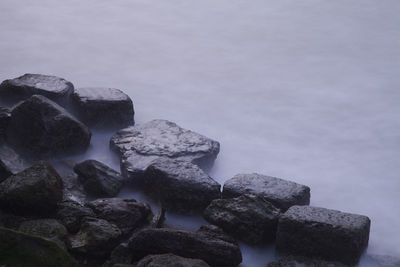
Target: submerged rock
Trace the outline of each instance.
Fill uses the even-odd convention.
[[[71,102],[78,118],[91,127],[100,128],[123,128],[134,124],[134,110],[132,101],[129,96],[122,92],[121,90],[112,88],[78,88],[80,89],[75,89],[71,97]]]
[[[209,206],[205,209],[204,214],[205,219],[211,223],[219,226],[227,232],[231,234],[238,239],[250,244],[256,245],[268,241],[273,241],[275,237],[278,220],[281,212],[276,207],[260,198],[250,195],[245,195],[231,199],[219,199],[213,200]]]
[[[271,203],[285,212],[290,207],[294,205],[309,205],[310,201],[310,188],[306,186],[282,179],[254,173],[252,174],[239,174],[226,181],[223,187],[222,198],[232,198],[247,194],[255,195]]]
[[[57,172],[47,163],[41,162],[27,169],[8,178],[0,184],[0,205],[3,209],[16,214],[26,214],[30,215],[35,214],[46,215],[53,212],[57,208],[57,204],[62,200],[63,188],[61,179]]]
[[[345,213],[339,211],[322,208],[305,206],[294,206],[281,216],[279,220],[276,241],[276,246],[277,250],[285,254],[306,256],[309,257],[317,257],[325,260],[341,262],[345,264],[353,265],[357,263],[361,255],[368,244],[370,227],[370,221],[368,217],[360,215]]]
[[[186,258],[182,257],[172,254],[168,253],[170,254],[150,255],[149,255],[144,258],[137,263],[136,267],[191,267],[208,267],[209,265],[205,262],[202,260],[198,259]]]
[[[112,197],[116,196],[119,192],[123,184],[124,180],[122,176],[116,171],[107,166],[100,162],[95,160],[87,160],[74,166],[74,170],[78,175],[78,179],[83,185],[86,191],[89,193],[99,197]]]
[[[240,264],[242,260],[242,256],[239,247],[232,243],[226,242],[222,240],[194,232],[180,230],[161,228],[156,229],[144,229],[133,236],[129,244],[134,260],[138,260],[148,255],[171,253],[184,257],[200,259],[206,262],[211,266],[220,267],[226,266],[232,267]]]
[[[121,155],[121,170],[124,176],[128,177],[133,183],[140,183],[142,178],[143,173],[148,166],[156,160],[160,158],[167,158],[185,160],[193,163],[203,168],[209,167],[215,160],[219,152],[219,143],[204,136],[199,134],[182,128],[172,122],[164,120],[154,120],[147,123],[120,130],[110,139],[110,147],[115,151]]]
[[[56,216],[63,224],[67,228],[70,233],[74,233],[78,232],[82,224],[83,218],[88,217],[95,217],[93,210],[77,202],[68,200],[70,201],[64,201],[59,204],[57,210]]]
[[[37,74],[26,74],[17,78],[3,81],[0,85],[0,96],[2,100],[8,103],[13,104],[26,99],[34,95],[41,95],[46,97],[62,105],[66,104],[69,96],[72,92],[74,87],[72,83],[65,80],[65,79],[54,76],[45,75]]]
[[[43,96],[35,95],[14,107],[12,111],[12,115],[7,135],[8,141],[20,149],[26,152],[31,156],[41,158],[45,158],[72,153],[80,152],[86,150],[90,144],[91,133],[88,128],[76,119],[60,106]]]

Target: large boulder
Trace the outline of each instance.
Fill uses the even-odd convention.
[[[100,162],[95,160],[87,160],[74,166],[74,172],[78,175],[78,179],[83,185],[86,191],[91,194],[98,197],[112,197],[116,196],[119,192],[124,182],[123,177],[116,171],[107,166]]]
[[[75,201],[68,200],[60,203],[58,205],[56,216],[63,224],[67,228],[70,233],[74,233],[78,232],[85,217],[95,217],[95,214],[92,209],[80,203]]]
[[[82,152],[87,149],[90,143],[91,133],[89,129],[66,111],[66,110],[57,104],[43,96],[35,95],[14,107],[11,113],[12,115],[7,136],[8,141],[31,156],[41,158],[48,158],[54,156],[64,155],[70,153]]]
[[[3,142],[6,135],[6,132],[11,118],[11,114],[9,109],[2,107],[0,107],[0,142]]]
[[[187,161],[177,160],[165,158],[156,161],[149,166],[144,173],[143,186],[145,191],[160,201],[167,210],[179,211],[183,212],[202,211],[213,199],[220,198],[220,185],[197,166]]]
[[[239,247],[235,244],[205,235],[194,232],[163,228],[159,228],[157,229],[145,229],[135,234],[132,238],[129,245],[133,256],[133,260],[138,260],[148,255],[171,253],[184,257],[200,259],[212,266],[219,267],[227,266],[232,267],[240,264],[242,260],[242,256]]]
[[[258,197],[251,195],[245,195],[231,199],[219,199],[213,200],[209,206],[204,210],[204,216],[207,221],[220,227],[228,233],[233,235],[234,237],[247,243],[255,245],[274,240],[278,221],[280,214],[280,210],[270,203]]]
[[[367,216],[345,213],[339,211],[322,208],[306,206],[293,206],[285,213],[279,219],[276,241],[276,246],[277,250],[284,254],[295,255],[299,255],[309,257],[316,257],[330,261],[337,261],[352,265],[356,264],[368,244],[370,227],[370,220]]]
[[[129,96],[122,92],[121,90],[112,88],[78,88],[80,89],[75,89],[71,97],[71,103],[78,118],[91,127],[100,128],[116,128],[120,129],[134,124],[134,110],[132,101]]]
[[[186,258],[182,257],[172,254],[168,253],[168,254],[153,255],[149,255],[144,258],[137,263],[136,267],[210,267],[207,263],[202,260],[198,259]]]
[[[124,175],[130,178],[131,182],[140,182],[143,173],[148,166],[155,160],[161,157],[166,158],[178,159],[188,161],[200,166],[202,168],[210,167],[217,156],[219,152],[219,143],[202,135],[182,128],[172,122],[164,120],[154,120],[147,123],[126,128],[119,131],[111,138],[109,147],[121,155],[121,170]]]
[[[294,205],[309,205],[310,201],[310,188],[304,185],[297,184],[297,183],[269,176],[254,173],[252,174],[239,174],[226,181],[223,187],[222,198],[233,198],[241,195],[250,194],[258,196],[271,203],[285,212],[290,207]]]
[[[0,96],[2,100],[9,104],[13,104],[26,99],[34,95],[41,95],[46,97],[64,106],[68,101],[69,96],[72,92],[74,87],[72,83],[65,80],[65,79],[54,76],[45,75],[37,74],[26,74],[17,78],[16,78],[3,81],[0,85]]]
[[[61,178],[51,165],[45,162],[41,162],[27,169],[8,178],[0,184],[0,207],[15,214],[46,215],[53,212],[57,208],[57,204],[62,200],[63,192],[63,186]]]

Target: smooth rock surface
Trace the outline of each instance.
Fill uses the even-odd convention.
[[[137,263],[136,267],[208,267],[209,265],[205,262],[202,260],[198,259],[186,258],[182,257],[172,254],[168,253],[170,254],[150,255],[149,255],[144,258]]]
[[[78,232],[81,226],[84,217],[95,217],[93,210],[85,206],[78,202],[69,200],[68,201],[64,201],[58,204],[56,215],[57,219],[59,219],[68,230],[70,233],[74,233]]]
[[[59,105],[43,96],[35,95],[14,107],[11,113],[12,115],[7,135],[7,139],[16,147],[35,158],[46,158],[85,151],[89,146],[91,137],[91,133],[88,128],[71,115]]]
[[[34,95],[42,95],[62,105],[67,104],[69,95],[73,92],[74,87],[72,83],[65,80],[65,79],[54,76],[45,75],[39,74],[26,74],[17,78],[16,78],[3,81],[0,85],[0,96],[2,100],[8,103],[13,104],[22,100],[24,100]]]
[[[368,245],[370,226],[370,219],[365,216],[340,212],[335,210],[330,210],[323,208],[304,206],[293,206],[285,213],[279,219],[276,241],[276,249],[282,253],[286,254],[310,257],[316,257],[330,261],[337,261],[350,265],[357,264],[362,253]]]
[[[211,266],[220,267],[231,267],[239,265],[242,260],[242,256],[239,247],[236,245],[222,240],[197,233],[188,231],[163,228],[157,229],[145,229],[135,234],[129,244],[134,260],[138,260],[148,255],[170,253],[184,257],[200,259],[206,262]]]
[[[285,211],[290,207],[294,205],[309,205],[310,201],[310,188],[304,185],[301,185],[287,180],[254,173],[250,174],[239,174],[226,181],[223,187],[222,198],[232,198],[247,194],[255,195],[264,199],[284,211]]]
[[[132,101],[129,96],[122,92],[121,90],[112,88],[79,88],[74,90],[73,94],[71,96],[71,103],[74,109],[76,116],[86,124],[91,127],[100,128],[118,128],[120,129],[134,124],[134,110]]]
[[[280,215],[280,210],[270,203],[260,198],[253,195],[244,195],[239,197],[230,199],[219,199],[213,200],[209,206],[204,211],[204,216],[207,221],[220,227],[230,234],[234,237],[249,244],[255,245],[273,241],[275,238],[278,220]]]

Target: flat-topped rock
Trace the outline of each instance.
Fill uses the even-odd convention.
[[[149,122],[120,130],[110,139],[110,147],[115,151],[121,155],[121,172],[132,180],[140,180],[145,169],[156,159],[161,157],[166,158],[178,159],[191,162],[203,168],[207,168],[213,163],[219,152],[219,143],[200,134],[181,128],[175,123],[164,120],[154,120]]]
[[[278,178],[254,173],[250,174],[239,174],[226,181],[223,187],[222,198],[233,198],[241,195],[250,194],[258,196],[271,203],[285,212],[290,207],[294,205],[309,205],[310,201],[310,188],[304,185],[298,184],[294,182]]]
[[[16,78],[3,81],[0,85],[0,96],[2,100],[8,103],[12,104],[28,98],[33,95],[41,95],[46,97],[62,105],[66,104],[69,96],[72,92],[74,88],[72,83],[62,78],[54,76],[38,74],[26,74],[17,78]]]
[[[12,115],[7,136],[8,141],[31,156],[37,158],[46,158],[73,153],[81,152],[87,149],[90,143],[91,133],[89,129],[59,105],[43,96],[35,95],[14,107],[11,113]]]
[[[337,261],[352,265],[356,264],[368,244],[370,227],[370,221],[368,217],[360,215],[346,213],[338,211],[315,207],[305,206],[293,206],[285,213],[279,219],[276,241],[276,246],[277,250],[285,254],[315,257],[330,261]]]
[[[209,265],[202,260],[198,259],[186,258],[182,257],[172,254],[168,253],[170,254],[150,255],[149,255],[144,258],[137,263],[136,267],[209,267]]]
[[[118,89],[112,88],[100,88],[82,88],[74,89],[71,99],[71,103],[75,113],[78,118],[91,127],[100,128],[123,128],[134,124],[134,110],[132,101],[128,95]]]
[[[189,162],[164,158],[156,161],[147,168],[144,174],[143,187],[146,192],[161,202],[163,206],[168,210],[181,211],[181,212],[202,211],[213,199],[220,198],[220,185],[197,166]]]

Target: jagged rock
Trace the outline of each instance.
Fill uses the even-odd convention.
[[[280,214],[280,210],[270,203],[260,198],[253,195],[244,195],[239,197],[230,199],[219,199],[213,200],[209,206],[204,211],[204,216],[207,221],[220,227],[236,238],[250,244],[256,245],[265,242],[269,242],[274,240],[278,221]]]
[[[6,131],[8,127],[11,118],[11,114],[9,109],[2,107],[0,107],[0,142],[4,141],[4,139],[6,135]]]
[[[19,155],[10,147],[4,144],[0,145],[0,182],[4,181],[4,180],[12,175],[22,171],[27,168],[31,166],[32,164],[23,158]]]
[[[220,239],[226,242],[232,243],[236,245],[238,244],[236,240],[228,234],[221,228],[215,225],[202,225],[196,232],[200,234],[202,234],[208,236],[212,238]]]
[[[95,217],[94,212],[89,208],[77,202],[73,201],[62,201],[58,206],[56,216],[63,224],[67,228],[70,233],[74,233],[78,232],[81,226],[84,217]]]
[[[370,220],[368,217],[354,214],[344,213],[339,211],[322,208],[305,206],[293,206],[285,213],[279,219],[276,241],[276,247],[278,251],[285,254],[306,256],[307,257],[316,257],[330,261],[338,261],[346,264],[353,265],[357,263],[361,255],[368,244],[370,225]]]
[[[78,88],[80,89],[75,89],[71,97],[71,102],[78,118],[91,127],[100,128],[118,128],[120,129],[134,124],[134,110],[132,101],[129,96],[122,92],[121,90],[112,88]]]
[[[124,180],[122,176],[117,172],[109,167],[98,161],[94,160],[87,160],[74,166],[74,170],[78,175],[78,180],[82,183],[84,187],[87,192],[94,195],[98,197],[112,197],[116,196],[119,192],[123,184]]]
[[[299,257],[289,256],[281,259],[277,261],[268,263],[267,267],[294,267],[298,266],[307,267],[347,267],[349,266],[338,262],[326,261],[318,259],[314,259],[305,257]]]
[[[237,245],[215,238],[194,232],[163,228],[159,228],[157,229],[145,229],[135,234],[130,241],[129,246],[133,256],[133,260],[138,260],[148,255],[171,253],[184,257],[200,259],[205,261],[211,266],[219,267],[226,266],[230,267],[239,265],[243,259],[239,248]]]
[[[183,267],[208,267],[209,265],[205,262],[202,260],[198,259],[186,258],[182,257],[172,254],[168,253],[170,254],[150,255],[149,255],[144,258],[137,263],[136,267],[178,267],[176,266]]]
[[[32,157],[37,158],[45,158],[80,152],[86,150],[90,143],[91,133],[88,128],[71,115],[59,105],[43,96],[35,95],[13,107],[11,119],[8,129],[7,140],[12,144]]]
[[[30,235],[39,236],[54,242],[60,246],[61,248],[65,248],[65,244],[64,242],[68,233],[66,228],[60,223],[54,219],[39,219],[37,220],[31,220],[23,222],[19,227],[19,231]]]
[[[220,185],[197,166],[189,162],[164,158],[156,161],[147,168],[144,174],[143,185],[145,191],[160,201],[167,210],[171,210],[184,212],[201,211],[214,199],[220,198]]]
[[[57,204],[62,200],[62,195],[63,185],[60,177],[49,163],[41,162],[23,171],[8,178],[0,184],[0,205],[3,209],[16,214],[35,214],[46,215],[53,212],[57,208]]]
[[[155,160],[161,157],[166,158],[178,159],[188,161],[200,166],[202,168],[207,168],[213,163],[219,152],[219,143],[204,136],[199,134],[182,128],[172,122],[164,120],[154,120],[147,123],[126,128],[119,131],[111,138],[109,147],[121,155],[121,173],[135,183],[140,183],[145,169]]]
[[[137,202],[135,199],[107,198],[103,199],[98,199],[87,204],[95,213],[97,217],[106,220],[111,223],[115,224],[122,232],[124,235],[139,227],[149,222],[149,218],[152,214],[150,206],[146,204]]]
[[[3,81],[0,85],[0,96],[2,100],[10,104],[13,104],[26,99],[34,95],[42,95],[58,103],[58,104],[65,105],[68,101],[68,97],[72,92],[74,87],[72,83],[67,81],[64,79],[54,76],[45,75],[37,74],[26,74],[17,78]]]
[[[306,186],[282,179],[254,173],[252,174],[239,174],[226,181],[223,187],[222,198],[233,198],[241,195],[250,194],[258,196],[271,203],[285,212],[290,207],[294,205],[309,205],[310,201],[310,188]]]
[[[38,266],[45,267],[52,267],[56,266],[61,267],[79,267],[79,264],[63,249],[53,242],[39,237],[28,235],[23,233],[0,227],[0,263],[6,266],[19,266],[34,267]]]

